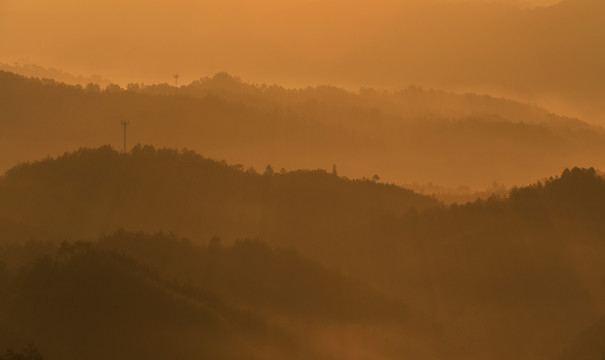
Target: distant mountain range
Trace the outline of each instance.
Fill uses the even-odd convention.
[[[38,10],[16,21],[9,14],[26,6],[16,3],[8,7],[4,25],[7,33],[19,33],[21,38],[5,37],[2,42],[5,57],[43,59],[65,69],[75,66],[101,74],[119,83],[171,81],[175,70],[189,81],[204,73],[212,73],[225,69],[257,81],[266,79],[284,84],[335,84],[354,87],[404,88],[411,84],[432,88],[496,94],[546,106],[554,111],[605,124],[604,90],[605,34],[603,17],[605,6],[601,0],[565,0],[545,7],[523,8],[508,1],[410,1],[380,0],[371,2],[338,0],[316,1],[289,1],[265,0],[262,7],[250,0],[234,0],[222,5],[185,3],[162,10],[146,8],[146,16],[141,17],[137,6],[124,6],[119,0],[107,0],[89,13],[84,5],[73,9],[74,13],[59,24],[48,19],[62,16],[60,9],[48,4],[39,4]],[[26,50],[21,44],[38,42],[49,44],[43,54],[32,45]],[[122,21],[113,27],[106,22],[107,15],[118,13]],[[77,58],[67,44],[78,44]],[[214,34],[223,34],[218,40]],[[241,11],[229,10],[231,6]]]
[[[110,81],[98,75],[91,76],[73,75],[67,72],[57,69],[44,67],[39,65],[26,63],[22,64],[21,63],[9,64],[0,63],[0,70],[25,76],[43,79],[50,79],[72,85],[79,85],[84,86],[90,83],[94,83],[104,87],[111,83]]]
[[[357,178],[379,176],[383,181],[399,183],[435,183],[452,187],[461,185],[482,189],[496,181],[509,187],[530,182],[575,165],[604,167],[605,135],[602,129],[575,119],[558,116],[537,107],[508,100],[473,94],[458,94],[415,88],[389,92],[366,89],[356,93],[333,87],[288,89],[277,86],[251,85],[223,72],[178,88],[165,84],[146,86],[131,84],[126,91],[115,85],[103,90],[97,86],[77,87],[47,80],[31,79],[5,72],[0,72],[0,109],[5,120],[0,124],[0,167],[5,169],[18,162],[85,146],[101,146],[108,143],[117,148],[122,148],[121,120],[129,120],[128,149],[138,143],[194,149],[208,156],[262,170],[269,163],[277,170],[282,168],[331,169],[335,163],[341,174]]]
[[[30,57],[105,74],[121,82],[121,86],[99,76],[84,77],[31,64],[0,64],[0,360],[160,359],[275,360],[434,360],[603,360],[605,356],[605,128],[594,124],[605,123],[605,0],[564,0],[544,7],[521,7],[511,1],[383,0],[271,0],[177,1],[160,7],[143,0],[104,0],[96,3],[8,2],[0,12],[2,57]],[[187,73],[214,73],[219,68],[243,74],[250,79],[283,79],[285,84],[330,83],[362,88],[354,91],[336,86],[290,87],[245,81],[224,71],[192,81]],[[170,78],[176,68],[184,73],[181,85],[130,83],[131,79]]]

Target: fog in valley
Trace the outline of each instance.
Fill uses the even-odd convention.
[[[0,360],[153,359],[434,359],[553,360],[602,359],[605,354],[605,112],[603,105],[605,76],[605,3],[600,0],[381,0],[375,1],[311,0],[145,1],[3,0],[0,11]]]

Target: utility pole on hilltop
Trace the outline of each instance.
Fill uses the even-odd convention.
[[[175,80],[175,87],[179,88],[178,87],[178,80],[180,76],[178,73],[174,73],[176,74],[173,74],[173,76]]]
[[[126,139],[127,127],[129,125],[129,121],[122,121],[120,122],[123,127],[124,131],[124,137],[123,152],[126,153],[127,151]]]

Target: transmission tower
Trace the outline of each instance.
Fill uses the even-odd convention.
[[[127,131],[127,126],[129,125],[129,121],[122,121],[120,122],[123,127],[124,133],[124,137],[123,142],[124,140],[123,148],[123,152],[126,153],[127,151],[126,135]]]
[[[178,73],[174,73],[176,74],[173,74],[173,76],[175,80],[175,87],[179,88],[178,87],[178,80],[180,76]]]

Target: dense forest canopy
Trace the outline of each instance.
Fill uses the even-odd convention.
[[[554,115],[540,108],[511,101],[472,94],[460,95],[417,88],[388,92],[367,89],[355,93],[332,87],[319,87],[295,90],[274,86],[252,85],[223,73],[177,88],[166,85],[133,85],[124,90],[114,84],[102,90],[94,84],[83,88],[47,80],[31,79],[0,71],[0,108],[2,116],[0,167],[6,169],[16,163],[85,146],[99,146],[109,143],[118,148],[122,147],[122,131],[119,121],[129,121],[128,149],[137,143],[193,149],[207,156],[263,170],[269,162],[274,168],[331,169],[335,163],[340,173],[352,177],[372,177],[376,174],[383,180],[400,184],[432,182],[453,187],[464,185],[477,189],[486,188],[495,181],[508,186],[523,185],[573,166],[604,166],[599,154],[605,151],[605,133],[601,129],[576,120]]]
[[[605,0],[176,0],[168,2],[141,0],[0,0],[0,360],[136,360],[141,359],[292,360],[605,360],[605,87]]]
[[[413,208],[422,209],[441,205],[436,200],[393,185],[380,183],[373,179],[350,180],[324,170],[306,171],[274,171],[269,165],[263,173],[203,157],[190,150],[156,149],[152,146],[137,146],[129,153],[120,153],[106,146],[98,149],[84,149],[55,158],[17,165],[0,178],[0,191],[2,198],[0,217],[15,224],[16,234],[23,230],[20,226],[30,226],[33,232],[40,231],[41,236],[59,239],[66,237],[94,239],[102,232],[112,232],[119,228],[152,231],[163,230],[203,239],[218,234],[228,239],[251,237],[283,237],[283,241],[306,238],[301,231],[315,233],[328,237],[332,227],[338,223],[342,227],[353,219],[360,225],[375,219],[403,214]],[[294,221],[300,228],[298,232],[290,234],[289,225]]]
[[[464,357],[532,358],[562,354],[604,312],[601,300],[604,295],[602,262],[604,227],[601,214],[605,213],[605,180],[593,169],[574,168],[530,186],[514,188],[507,197],[494,197],[461,205],[445,206],[436,200],[373,179],[351,180],[326,171],[275,171],[268,167],[262,174],[205,158],[192,152],[141,146],[126,154],[107,148],[87,149],[14,167],[0,179],[0,216],[5,243],[17,241],[30,247],[29,254],[4,258],[5,269],[15,269],[11,258],[30,260],[49,252],[52,247],[27,245],[27,239],[95,241],[93,249],[122,253],[153,269],[166,278],[203,288],[239,308],[253,309],[262,319],[277,312],[291,319],[309,313],[351,321],[369,321],[381,316],[391,317],[399,311],[405,320],[390,319],[398,326],[397,335],[413,328],[426,329],[415,335],[434,344],[436,350]],[[170,235],[150,235],[119,232],[96,239],[100,233],[110,234],[120,228],[136,230],[175,232],[192,240],[182,242]],[[372,346],[401,355],[416,353],[412,348],[392,348],[393,343],[380,336]],[[318,270],[308,272],[313,281],[305,281],[299,267],[319,269],[318,265],[344,274],[345,278]],[[318,260],[316,264],[271,248],[297,248],[302,256]],[[397,303],[379,299],[383,296],[405,302],[401,310],[388,310],[390,316],[375,309],[398,307]],[[323,292],[327,289],[337,290],[346,300]],[[367,301],[387,301],[372,309]],[[269,246],[246,240],[259,238]],[[301,290],[294,298],[285,295]],[[222,276],[214,279],[213,268]],[[291,289],[280,296],[278,289]],[[384,295],[369,295],[373,289]],[[357,279],[359,286],[346,278]]]
[[[226,247],[216,238],[206,246],[198,246],[187,240],[160,233],[152,235],[120,231],[91,242],[63,242],[59,245],[37,241],[23,243],[3,242],[0,246],[0,263],[7,263],[0,283],[7,296],[0,297],[0,309],[4,315],[0,330],[6,337],[0,338],[0,347],[26,338],[35,343],[48,358],[75,359],[84,357],[92,359],[129,359],[143,355],[147,358],[158,359],[174,356],[186,359],[204,356],[232,359],[312,358],[333,360],[338,352],[359,352],[359,348],[350,350],[348,344],[363,333],[366,337],[365,353],[391,357],[402,352],[416,352],[411,339],[421,339],[434,332],[428,320],[410,315],[403,304],[359,282],[327,269],[291,250],[273,250],[258,241],[245,240]],[[392,340],[390,335],[376,333],[377,329],[410,338],[410,343],[400,344]]]

